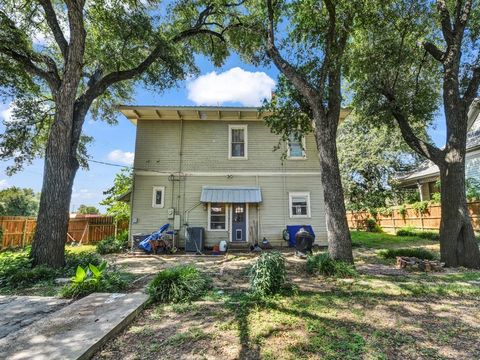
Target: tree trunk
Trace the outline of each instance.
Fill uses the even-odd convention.
[[[330,116],[327,119],[323,118],[319,111],[314,111],[315,129],[315,134],[319,156],[325,208],[327,228],[329,253],[333,259],[340,260],[353,263],[353,259],[351,238],[347,222],[343,191],[337,153],[336,138],[338,123],[338,117]]]
[[[479,249],[468,212],[467,207],[465,191],[465,162],[463,156],[463,161],[450,162],[440,168],[441,192],[441,210],[440,241],[441,261],[445,262],[446,266],[452,267],[463,266],[469,268],[480,268],[480,254]]]
[[[67,111],[57,112],[55,122],[52,126],[46,149],[43,182],[36,229],[32,246],[31,256],[33,260],[33,266],[45,265],[57,268],[64,266],[65,262],[64,250],[68,227],[69,217],[69,209],[74,178],[79,165],[76,158],[77,142],[72,140],[73,107],[73,103],[71,106],[66,105]],[[63,107],[57,104],[57,110]]]

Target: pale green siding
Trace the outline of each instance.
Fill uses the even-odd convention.
[[[181,171],[278,171],[287,170],[318,171],[319,167],[315,141],[313,134],[308,135],[306,141],[307,160],[287,160],[282,164],[282,150],[272,151],[279,142],[279,137],[271,133],[269,129],[260,121],[231,122],[215,121],[183,121],[183,145]],[[135,156],[135,168],[150,170],[172,172],[178,172],[180,165],[180,130],[182,126],[179,120],[172,121],[162,120],[139,120],[137,126],[137,136]],[[228,128],[229,124],[248,124],[248,160],[228,160]]]
[[[480,181],[480,150],[476,150],[466,154],[466,178],[474,178]]]
[[[206,204],[199,204],[202,185],[236,185],[261,186],[263,202],[258,205],[259,213],[257,218],[257,204],[249,204],[249,232],[254,232],[253,239],[250,235],[250,242],[256,238],[255,227],[256,222],[259,221],[260,241],[264,236],[276,245],[286,245],[281,239],[282,231],[286,224],[311,224],[316,232],[318,244],[326,245],[326,235],[325,216],[323,208],[323,197],[318,176],[285,176],[285,186],[282,176],[248,176],[235,176],[229,180],[223,176],[208,177],[204,176],[190,176],[180,183],[176,181],[174,185],[166,176],[148,176],[136,175],[135,180],[135,189],[133,199],[133,209],[132,216],[137,222],[132,224],[132,233],[150,233],[157,229],[163,224],[168,222],[173,225],[172,220],[167,220],[167,209],[173,207],[181,216],[182,225],[186,222],[191,226],[200,226],[206,229],[207,246],[211,246],[222,240],[229,240],[229,233],[225,231],[207,231],[208,213]],[[311,199],[311,218],[293,219],[289,218],[289,199],[287,193],[291,191],[309,191]],[[165,186],[165,208],[152,208],[152,195],[154,186]],[[184,227],[182,226],[181,236],[183,240]],[[172,204],[172,189],[174,193]]]
[[[327,240],[322,186],[320,180],[319,167],[314,137],[311,133],[306,140],[307,160],[282,160],[282,151],[272,151],[278,143],[279,137],[271,133],[263,123],[258,121],[235,122],[211,121],[183,121],[183,137],[180,137],[181,121],[153,120],[139,120],[137,126],[137,135],[135,157],[135,167],[136,171],[132,201],[132,217],[131,234],[150,233],[169,221],[173,226],[173,220],[167,220],[167,210],[172,207],[181,217],[180,246],[183,246],[185,223],[191,226],[200,226],[206,228],[206,244],[210,247],[222,240],[229,240],[229,231],[207,231],[208,214],[207,205],[199,203],[202,186],[228,185],[233,186],[260,186],[263,200],[260,204],[249,204],[248,222],[249,242],[265,237],[277,246],[287,246],[281,237],[286,224],[312,224],[319,244],[326,245]],[[228,128],[228,124],[248,124],[248,160],[228,160]],[[294,191],[310,192],[311,210],[311,218],[299,219],[291,219],[289,215],[289,198],[288,193]],[[153,186],[165,186],[164,208],[152,208]],[[183,142],[181,160],[180,164],[180,142]],[[180,170],[185,175],[179,179],[178,174]],[[173,178],[167,174],[176,174]]]

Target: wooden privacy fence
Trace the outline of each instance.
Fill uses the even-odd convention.
[[[369,218],[374,218],[379,226],[386,231],[395,232],[401,228],[410,227],[421,230],[439,230],[440,226],[441,212],[440,204],[430,204],[425,212],[419,211],[408,205],[402,212],[401,207],[392,208],[390,214],[383,214],[379,213],[374,217],[369,211],[351,212],[347,212],[347,219],[350,230],[364,230],[366,227],[366,220]],[[467,204],[473,227],[475,231],[480,231],[480,202],[472,202]]]
[[[78,216],[74,218],[70,217],[66,242],[76,242],[84,244],[91,244],[99,241],[109,236],[115,235],[119,232],[128,229],[128,221],[116,222],[114,218],[110,216],[98,216]],[[26,245],[31,244],[36,226],[36,218],[32,217],[8,216],[0,216],[0,222],[1,236],[0,249],[9,248],[22,247]]]

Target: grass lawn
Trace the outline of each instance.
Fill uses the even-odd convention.
[[[263,301],[253,300],[246,295],[248,284],[247,270],[256,258],[243,256],[229,257],[227,261],[190,259],[212,275],[215,286],[210,295],[200,301],[189,304],[169,305],[151,305],[124,331],[95,355],[94,359],[358,359],[480,359],[480,272],[452,270],[433,274],[399,271],[388,263],[380,263],[375,260],[380,249],[404,247],[423,247],[438,251],[438,243],[407,237],[398,237],[394,235],[353,232],[352,237],[356,245],[355,256],[360,275],[354,278],[340,279],[306,275],[303,261],[296,259],[291,252],[286,252],[288,277],[298,290],[292,294],[273,297]],[[165,257],[164,266],[186,260]]]
[[[77,254],[83,252],[87,252],[92,253],[96,252],[96,246],[94,245],[84,245],[76,246],[66,245],[65,247],[65,251],[66,251]]]

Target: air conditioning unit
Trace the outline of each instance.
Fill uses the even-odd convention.
[[[204,228],[202,227],[188,227],[187,230],[187,236],[185,240],[185,252],[191,252],[200,253],[203,251],[204,245]]]

